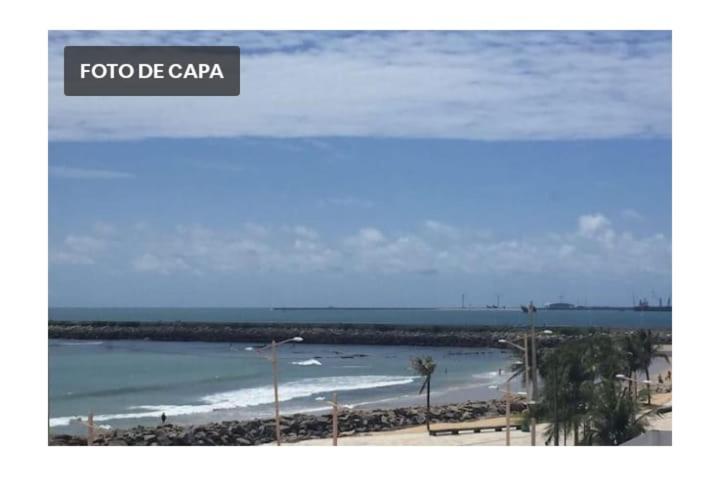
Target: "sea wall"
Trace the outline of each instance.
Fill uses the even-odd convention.
[[[85,322],[49,321],[49,337],[53,339],[186,341],[266,343],[274,339],[278,340],[296,336],[302,337],[306,343],[323,344],[399,345],[460,347],[501,347],[500,338],[522,343],[526,328],[495,326],[424,326],[369,324],[236,323],[169,322],[124,322],[90,321]],[[594,328],[579,328],[561,327],[552,329],[552,334],[538,334],[538,340],[542,346],[553,346],[565,340],[599,332],[611,332],[615,334],[626,334],[628,330],[611,331]],[[660,341],[671,343],[671,331],[660,331]]]
[[[298,336],[302,337],[306,343],[331,344],[395,345],[476,347],[487,346],[499,346],[499,339],[522,341],[523,329],[503,327],[398,326],[394,325],[308,324],[245,323],[136,322],[74,322],[50,321],[49,326],[49,338],[85,340],[131,340],[230,342],[266,343],[272,340]],[[587,334],[588,330],[576,328],[560,328],[541,338],[543,344],[551,345],[571,337]]]
[[[145,445],[215,445],[244,446],[265,444],[275,440],[275,419],[257,419],[246,421],[227,421],[194,426],[166,424],[153,427],[138,426],[130,429],[102,433],[94,440],[94,445],[140,446]],[[342,410],[338,417],[340,437],[363,433],[385,431],[425,424],[426,408],[419,406],[369,411],[357,410]],[[328,415],[295,414],[281,417],[281,429],[283,441],[289,442],[332,437],[332,417]],[[505,415],[505,407],[502,401],[490,400],[432,407],[430,413],[431,422],[455,423],[489,417]],[[67,435],[54,435],[49,438],[49,445],[87,445],[87,438]],[[511,403],[511,412],[522,412],[526,407],[524,403],[516,401]]]

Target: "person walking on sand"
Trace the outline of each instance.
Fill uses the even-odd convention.
[[[166,421],[167,417],[165,413],[163,412],[161,415],[161,423],[164,425]]]

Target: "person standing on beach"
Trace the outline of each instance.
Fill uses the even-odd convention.
[[[164,425],[166,421],[167,417],[165,413],[163,412],[161,415],[161,423]]]

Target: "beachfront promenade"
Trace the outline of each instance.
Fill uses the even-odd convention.
[[[466,432],[455,435],[446,435],[430,436],[423,425],[411,428],[393,431],[372,433],[342,437],[338,441],[338,446],[490,446],[494,445],[505,446],[506,435],[505,431],[499,432],[492,431],[477,433]],[[531,446],[531,433],[518,430],[511,430],[511,444]],[[504,418],[499,417],[459,424],[453,424],[453,426],[504,426],[505,422]],[[325,446],[332,445],[332,438],[311,440],[285,444],[283,446]],[[539,425],[538,432],[543,433],[545,425]],[[544,440],[538,440],[536,444],[544,446]]]
[[[341,437],[338,442],[338,446],[505,446],[506,434],[504,430],[500,432],[490,431],[478,433],[467,432],[456,435],[444,435],[432,436],[428,434],[424,426],[419,426],[400,430],[372,433]],[[672,411],[662,416],[654,416],[649,419],[647,431],[672,431]],[[454,426],[473,427],[484,426],[504,426],[506,419],[498,417],[451,425]],[[531,446],[531,433],[518,430],[511,430],[511,446]],[[317,439],[284,444],[286,446],[332,446],[332,438],[327,439]],[[538,446],[545,446],[544,434],[549,424],[538,424]],[[671,400],[662,402],[664,406],[671,406]],[[572,438],[568,437],[568,446],[572,446]],[[440,427],[439,424],[432,427]],[[668,398],[664,395],[663,400]]]

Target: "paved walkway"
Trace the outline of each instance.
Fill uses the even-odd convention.
[[[351,436],[339,437],[338,446],[412,446],[416,445],[461,446],[495,445],[505,446],[506,434],[504,430],[500,432],[488,431],[479,433],[467,432],[454,435],[430,436],[424,426],[393,431],[359,434]],[[531,445],[530,432],[511,430],[511,445]],[[291,446],[325,446],[332,445],[332,439],[315,439],[284,445]],[[492,418],[471,422],[470,425],[505,425],[505,418]],[[545,440],[541,431],[544,431],[544,426],[538,425],[537,444],[543,446]],[[451,424],[456,427],[461,424]],[[434,427],[443,426],[439,424]]]
[[[392,431],[360,434],[338,438],[338,446],[505,446],[506,440],[506,434],[504,430],[500,432],[488,431],[479,433],[465,432],[455,435],[430,436],[423,425],[410,428]],[[656,416],[649,418],[648,430],[672,431],[672,413],[668,413],[660,417]],[[436,424],[435,427],[452,426],[486,426],[505,425],[505,417],[498,417],[485,419],[464,423],[448,425]],[[515,430],[511,430],[511,446],[531,446],[531,433]],[[327,446],[332,445],[332,439],[316,439],[293,443],[284,444],[284,446]],[[538,424],[536,446],[545,446],[545,439],[544,432],[548,424]],[[662,402],[666,405],[671,405],[671,395],[665,396],[658,395],[658,400],[670,399]],[[572,438],[568,436],[568,445],[572,445]]]

